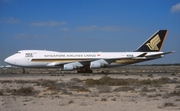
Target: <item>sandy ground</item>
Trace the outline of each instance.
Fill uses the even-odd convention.
[[[86,84],[84,80],[89,79],[97,80],[105,76],[102,74],[63,74],[65,75],[59,74],[43,74],[29,74],[23,75],[15,74],[5,75],[0,75],[0,111],[33,111],[37,110],[50,111],[96,111],[157,111],[180,111],[180,74],[164,73],[125,73],[123,74],[108,74],[108,77],[115,78],[125,79],[129,79],[148,80],[146,79],[155,80],[164,77],[169,78],[169,81],[166,83],[149,85],[149,84],[138,85],[134,84],[126,85],[117,85],[113,86],[109,85],[95,85],[91,86]],[[27,90],[20,92],[17,91],[22,88],[26,88],[28,87],[33,89],[28,92]],[[122,87],[126,89],[125,90],[121,89]],[[121,90],[116,91],[118,88]]]

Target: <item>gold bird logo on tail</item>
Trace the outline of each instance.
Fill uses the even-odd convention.
[[[151,39],[150,43],[145,44],[149,47],[150,50],[159,50],[158,46],[157,46],[160,41],[161,41],[159,35],[158,34],[152,39]]]

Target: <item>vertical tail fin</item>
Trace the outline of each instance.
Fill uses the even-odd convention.
[[[166,37],[166,35],[168,31],[166,30],[160,30],[158,31],[154,34],[140,46],[136,51],[139,52],[156,52],[161,51],[164,41]]]

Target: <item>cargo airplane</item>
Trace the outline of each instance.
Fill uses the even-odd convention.
[[[159,30],[154,34],[146,41],[136,50],[132,52],[61,52],[42,50],[21,50],[9,57],[4,60],[7,63],[11,65],[16,66],[23,68],[23,74],[24,72],[25,74],[25,69],[24,68],[60,68],[60,70],[67,71],[77,70],[78,73],[92,73],[92,69],[106,68],[109,67],[115,67],[127,65],[141,62],[156,59],[161,58],[165,55],[171,53],[175,52],[174,51],[166,52],[161,52],[162,47],[168,31],[166,30]]]

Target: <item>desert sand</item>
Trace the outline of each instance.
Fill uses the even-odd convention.
[[[180,111],[180,73],[176,71],[175,73],[169,72],[152,72],[154,73],[147,72],[143,72],[135,73],[131,72],[117,73],[109,73],[108,75],[100,74],[36,74],[27,74],[23,75],[19,74],[6,74],[0,74],[0,111],[41,111],[39,110],[48,111],[112,111]]]

